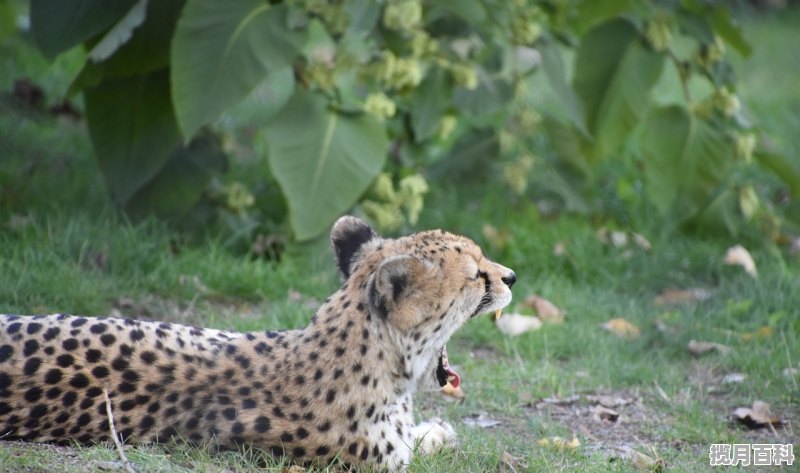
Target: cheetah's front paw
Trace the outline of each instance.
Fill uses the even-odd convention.
[[[412,432],[416,442],[418,443],[418,453],[425,455],[437,452],[446,446],[450,446],[456,444],[456,434],[452,426],[448,423],[438,418],[434,418],[427,422],[422,423],[414,427]]]

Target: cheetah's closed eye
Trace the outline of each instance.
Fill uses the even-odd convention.
[[[242,333],[164,323],[101,317],[3,315],[0,319],[0,435],[3,439],[103,441],[109,437],[103,390],[108,389],[119,433],[129,443],[165,441],[173,437],[225,447],[249,444],[301,460],[325,462],[338,458],[349,464],[371,464],[395,470],[407,465],[416,444],[426,454],[453,440],[455,433],[447,423],[437,420],[416,425],[413,418],[412,397],[417,385],[424,382],[459,383],[459,378],[448,366],[444,344],[471,317],[503,308],[511,301],[510,287],[516,278],[511,270],[493,262],[469,239],[437,230],[395,239],[382,239],[362,220],[345,216],[335,223],[331,239],[344,284],[322,304],[306,329]]]

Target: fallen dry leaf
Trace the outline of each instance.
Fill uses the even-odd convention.
[[[474,427],[489,428],[494,427],[502,423],[501,422],[488,416],[488,414],[482,412],[478,414],[473,414],[468,417],[463,419],[463,424]]]
[[[537,445],[545,447],[551,447],[557,449],[563,450],[568,449],[577,449],[581,444],[578,438],[575,436],[570,440],[568,440],[558,436],[553,436],[555,437],[543,438],[537,441]]]
[[[501,460],[498,466],[498,472],[504,472],[517,473],[518,469],[523,470],[527,470],[528,466],[526,462],[521,458],[515,457],[505,450],[501,456]]]
[[[292,466],[285,467],[283,468],[282,473],[303,473],[309,470],[299,465],[290,465]]]
[[[551,397],[540,399],[542,400],[537,403],[537,407],[540,404],[547,404],[562,405],[571,404],[576,402],[580,400],[580,395],[575,394],[577,395],[573,395],[565,397]]]
[[[764,340],[774,335],[776,330],[770,326],[763,326],[752,332],[742,334],[740,337],[742,341],[747,342],[754,340]]]
[[[589,395],[585,398],[590,401],[601,405],[610,408],[619,406],[626,405],[632,402],[631,400],[619,397],[620,396],[600,395]]]
[[[564,256],[566,253],[566,243],[562,241],[559,241],[554,245],[553,250],[553,255],[559,257]]]
[[[650,252],[652,249],[651,243],[643,236],[637,233],[633,233],[632,238],[634,242],[638,247],[646,252]]]
[[[620,337],[628,339],[636,339],[640,334],[640,329],[623,318],[614,318],[601,325],[601,328],[607,330]]]
[[[746,272],[756,279],[758,276],[756,266],[754,261],[749,251],[742,246],[737,244],[727,250],[724,259],[724,263],[728,265],[735,265],[742,266]]]
[[[741,373],[729,373],[722,378],[722,384],[737,384],[741,383],[746,379],[746,375]]]
[[[546,299],[536,295],[531,295],[524,301],[523,305],[532,309],[535,311],[537,316],[542,322],[558,324],[563,323],[565,319],[565,313],[553,303]]]
[[[687,289],[667,289],[654,298],[655,305],[675,305],[700,302],[710,299],[712,293],[708,289],[700,288],[691,288]]]
[[[725,345],[713,342],[709,342],[690,340],[687,346],[688,351],[695,356],[700,356],[711,351],[716,351],[722,355],[726,355],[731,352],[731,348]]]
[[[619,417],[619,413],[614,410],[601,405],[595,405],[591,410],[592,416],[596,421],[616,422]]]
[[[665,460],[657,457],[655,458],[637,451],[632,448],[624,445],[623,447],[616,448],[620,458],[632,464],[635,468],[648,471],[654,473],[660,473],[664,471],[666,466],[667,466]]]
[[[628,237],[626,233],[621,231],[612,231],[609,235],[609,239],[612,246],[618,248],[626,246],[628,243]]]
[[[737,408],[734,412],[734,416],[737,420],[751,429],[763,428],[769,425],[776,426],[782,425],[780,418],[773,414],[771,410],[770,405],[765,402],[756,400],[751,407],[745,407]]]
[[[536,317],[522,315],[511,313],[505,315],[495,321],[495,323],[499,331],[510,336],[518,336],[529,331],[539,330],[543,323]]]

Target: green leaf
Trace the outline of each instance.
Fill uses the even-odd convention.
[[[441,0],[435,3],[441,7],[447,9],[449,13],[462,19],[474,27],[482,25],[488,18],[487,12],[481,1],[477,0]]]
[[[270,167],[288,201],[291,225],[298,241],[308,240],[325,232],[335,219],[353,205],[374,179],[383,167],[388,149],[388,141],[384,127],[367,114],[339,114],[330,110],[324,97],[298,88],[289,102],[265,130]]]
[[[594,137],[594,158],[602,158],[615,151],[628,137],[632,129],[639,123],[649,104],[651,90],[661,75],[664,62],[664,55],[650,50],[638,39],[638,32],[632,23],[623,19],[613,19],[598,26],[584,36],[577,52],[575,65],[574,88],[583,101],[588,130]]]
[[[107,59],[99,62],[87,61],[69,87],[68,96],[84,89],[96,85],[105,78],[116,78],[144,74],[169,66],[169,49],[176,23],[185,2],[184,0],[152,0],[147,3],[146,13],[144,23],[134,30],[131,39],[121,46]]]
[[[505,109],[507,105],[513,98],[513,87],[509,80],[499,75],[490,75],[482,68],[478,66],[478,84],[476,88],[471,90],[461,87],[454,88],[452,103],[466,114],[476,117],[488,116]]]
[[[730,235],[737,235],[744,221],[740,209],[738,194],[730,189],[724,189],[714,198],[710,202],[699,214],[686,223],[686,226],[697,231],[701,231],[708,234],[721,236]]]
[[[729,177],[735,157],[735,151],[731,142],[721,132],[705,122],[699,120],[681,106],[673,105],[654,110],[644,123],[640,144],[644,161],[644,171],[648,184],[648,192],[659,211],[680,223],[694,216],[708,206],[710,198],[718,185]]]
[[[88,55],[91,60],[96,62],[105,60],[113,54],[116,50],[130,39],[134,30],[144,22],[148,0],[140,0],[106,33],[92,49]]]
[[[286,8],[280,5],[272,5],[262,0],[189,0],[177,25],[171,51],[172,91],[177,119],[184,138],[190,138],[199,127],[216,119],[222,111],[242,99],[271,71],[275,71],[291,65],[305,41],[304,32],[287,29]]]
[[[633,0],[579,0],[575,8],[577,15],[574,21],[576,29],[581,33],[586,31],[593,26],[598,23],[620,15],[631,9],[634,2]]]
[[[778,153],[768,151],[763,149],[758,149],[753,155],[760,164],[771,171],[782,180],[788,186],[792,196],[796,198],[800,197],[800,171],[795,164],[785,156]]]
[[[374,29],[380,17],[381,9],[381,4],[373,0],[347,0],[345,7],[349,20],[347,31],[347,35],[365,36]]]
[[[470,180],[485,182],[486,173],[491,172],[488,166],[499,154],[499,145],[496,131],[489,128],[483,128],[477,129],[473,128],[466,131],[453,145],[448,154],[429,167],[428,174],[433,179],[452,178],[457,177],[460,182]]]
[[[102,32],[128,12],[137,0],[32,0],[30,7],[31,27],[34,39],[39,47],[46,56],[53,57],[59,53],[65,51]]]
[[[149,74],[103,81],[96,87],[86,90],[85,95],[86,113],[90,135],[100,168],[111,192],[119,202],[124,203],[159,171],[180,141],[180,137],[174,117],[170,99],[168,70],[163,69]]]
[[[411,101],[411,122],[415,142],[419,143],[433,136],[438,130],[439,121],[450,102],[450,98],[452,87],[449,80],[449,74],[437,67],[434,71],[430,72],[418,88]]]
[[[207,187],[213,176],[227,169],[227,157],[223,151],[219,138],[209,133],[203,133],[198,136],[187,146],[179,148],[172,153],[166,163],[153,178],[133,195],[126,204],[125,209],[132,218],[137,220],[151,214],[164,218],[174,219],[182,216],[196,204]]]
[[[13,34],[16,30],[16,14],[17,16],[15,5],[12,5],[11,0],[0,0],[0,43],[2,43],[5,39]]]
[[[735,49],[744,57],[749,57],[752,52],[752,47],[746,40],[743,35],[740,27],[734,23],[729,10],[724,6],[718,5],[713,9],[712,22],[714,32]]]
[[[561,53],[557,44],[553,42],[548,42],[538,49],[542,58],[542,66],[550,87],[564,108],[571,124],[577,129],[581,131],[585,136],[589,136],[588,130],[586,129],[585,120],[580,100],[575,92],[567,82],[565,69]]]

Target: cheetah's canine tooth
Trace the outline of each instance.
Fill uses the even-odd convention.
[[[498,320],[502,315],[502,309],[497,309],[494,313],[494,320]]]

